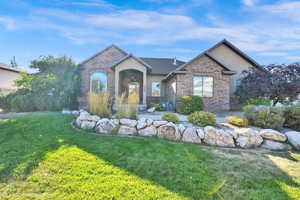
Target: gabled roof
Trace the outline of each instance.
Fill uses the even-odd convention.
[[[80,64],[84,64],[96,57],[104,52],[109,49],[112,48],[112,47],[117,49],[125,55],[127,55],[127,53],[116,45],[114,44],[112,44],[102,50],[96,54],[87,59],[80,63]]]
[[[27,73],[19,69],[15,68],[13,68],[5,64],[1,63],[0,64],[0,69],[1,69],[14,72],[19,73],[23,72],[25,73]]]
[[[166,77],[167,78],[172,74],[178,71],[179,71],[183,70],[185,66],[191,63],[195,60],[199,58],[204,55],[205,55],[214,61],[224,69],[223,72],[225,74],[235,74],[235,72],[230,70],[230,69],[221,62],[219,61],[209,53],[209,52],[223,44],[230,48],[232,50],[236,53],[254,66],[258,68],[261,68],[259,64],[236,47],[231,43],[225,39],[222,40],[215,45],[209,49],[203,52],[186,63],[185,63],[169,73]]]
[[[223,40],[219,42],[209,49],[206,51],[209,52],[223,44],[230,48],[232,50],[247,61],[251,64],[256,67],[260,67],[260,65],[254,60],[239,49],[234,45],[227,40],[225,39],[223,39]]]
[[[134,56],[135,55],[129,54],[126,55],[126,56],[121,59],[110,66],[110,67],[114,67],[119,64],[130,58],[136,59],[135,60],[143,65],[149,69],[153,69],[152,68],[149,64],[145,63],[142,59],[139,58]]]
[[[165,75],[169,73],[169,72],[174,70],[181,65],[185,63],[185,62],[176,59],[176,64],[174,64],[174,58],[150,58],[140,57],[140,59],[144,61],[144,62],[148,64],[152,67],[151,74],[156,74]]]

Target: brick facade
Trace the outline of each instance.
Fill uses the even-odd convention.
[[[176,96],[177,100],[180,96],[193,95],[193,76],[206,76],[213,77],[213,97],[209,98],[203,98],[205,106],[205,110],[213,111],[222,110],[230,110],[230,75],[226,75],[222,74],[222,68],[215,62],[206,56],[204,55],[190,63],[185,68],[187,72],[186,74],[176,74],[177,88]]]
[[[111,94],[113,97],[115,88],[114,83],[114,79],[115,77],[114,72],[110,67],[112,64],[118,61],[126,55],[127,54],[115,46],[111,45],[90,59],[86,61],[80,66],[81,88],[81,95],[78,100],[79,100],[80,107],[85,107],[87,104],[87,99],[88,93],[90,90],[90,75],[95,72],[103,72],[107,74],[108,82],[108,90]]]

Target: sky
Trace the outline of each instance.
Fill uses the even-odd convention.
[[[129,53],[142,57],[174,57],[186,61],[196,56],[216,43],[225,38],[262,65],[272,64],[291,63],[300,61],[300,1],[290,0],[139,0],[133,1],[117,0],[23,0],[0,0],[0,63],[9,64],[10,60],[15,56],[17,63],[21,69],[28,70],[31,61],[43,55],[64,56],[69,56],[79,63],[100,51],[107,46],[113,43]]]

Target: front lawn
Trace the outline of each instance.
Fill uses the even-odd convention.
[[[53,113],[37,113],[8,119],[0,119],[0,200],[15,199],[21,200],[28,199],[72,199],[76,200],[87,199],[187,199],[252,199],[272,199],[276,200],[291,199],[300,199],[300,154],[296,153],[276,154],[263,154],[240,152],[235,150],[215,148],[183,143],[173,143],[165,140],[153,138],[133,138],[113,136],[102,136],[74,130],[70,123],[74,117]]]

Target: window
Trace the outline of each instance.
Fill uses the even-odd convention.
[[[194,89],[194,95],[196,95],[202,97],[212,97],[213,95],[213,77],[194,77],[193,81]]]
[[[152,96],[160,96],[160,82],[152,82]]]
[[[90,82],[90,91],[94,93],[105,92],[107,91],[107,75],[104,73],[100,72],[96,72],[92,74],[91,73]]]

